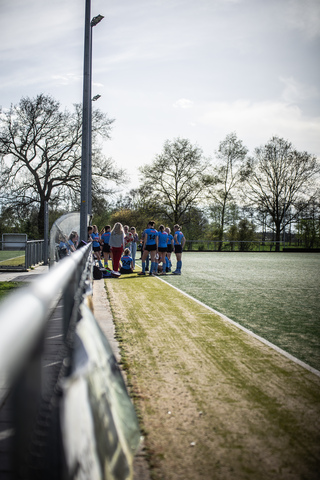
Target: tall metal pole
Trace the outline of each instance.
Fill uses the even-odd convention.
[[[90,134],[90,121],[91,85],[91,71],[90,67],[91,63],[90,55],[91,51],[91,27],[90,23],[91,13],[91,0],[86,0],[85,17],[84,59],[83,84],[83,106],[82,129],[82,147],[81,170],[81,185],[80,208],[80,240],[87,241],[88,211],[88,188],[89,166]]]
[[[89,92],[90,103],[89,104],[89,162],[88,183],[88,214],[90,218],[92,215],[92,81],[90,81]],[[92,22],[90,22],[90,61],[90,77],[92,80],[92,28],[93,30]]]
[[[48,201],[45,201],[44,204],[44,242],[43,255],[44,265],[48,265],[48,257],[49,233],[49,218]]]
[[[285,225],[286,217],[286,204],[284,201],[284,206],[283,223],[283,248],[285,248],[285,229],[286,223]]]

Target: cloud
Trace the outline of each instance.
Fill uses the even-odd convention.
[[[190,100],[184,98],[180,98],[182,99],[177,100],[173,105],[174,108],[178,108],[187,109],[192,107],[193,106],[193,102]]]
[[[221,139],[227,134],[232,131],[236,131],[238,135],[248,146],[252,150],[256,147],[267,142],[272,135],[277,135],[291,141],[298,149],[308,151],[320,157],[320,116],[316,117],[305,117],[298,106],[281,101],[251,102],[247,100],[239,100],[235,102],[217,102],[204,105],[195,108],[197,112],[196,123],[209,128]]]
[[[287,6],[287,12],[286,18],[288,23],[290,27],[302,31],[308,38],[312,39],[320,36],[320,4],[319,0],[289,0]]]
[[[51,77],[54,82],[55,83],[61,85],[68,85],[72,84],[77,83],[80,81],[82,82],[82,76],[71,73],[67,73],[69,74],[61,75],[52,75],[52,77]]]
[[[316,87],[304,84],[298,81],[292,77],[280,77],[280,81],[285,85],[282,95],[282,97],[285,102],[292,103],[298,103],[302,101],[314,98],[319,98],[319,91]]]

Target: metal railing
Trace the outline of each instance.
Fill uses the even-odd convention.
[[[32,267],[42,263],[48,264],[45,258],[44,259],[45,251],[44,240],[32,240],[21,244],[19,248],[15,247],[16,246],[10,247],[10,242],[1,242],[0,247],[0,270],[26,271]]]
[[[99,470],[104,464],[104,470],[100,478],[117,479],[131,478],[132,458],[141,439],[137,419],[118,366],[110,347],[95,320],[86,300],[92,295],[92,246],[88,244],[62,260],[27,287],[20,288],[6,298],[0,305],[0,415],[2,407],[11,402],[14,414],[12,430],[14,434],[11,474],[9,478],[38,479],[46,478],[54,480],[73,477],[75,469],[85,471],[90,465]],[[48,336],[47,327],[58,321],[61,328],[54,337]],[[49,343],[56,337],[60,337],[59,347]],[[91,478],[91,471],[86,471],[83,478]],[[49,344],[49,356],[43,357]],[[105,473],[110,467],[111,475],[106,477]]]
[[[294,242],[269,240],[234,240],[230,239],[221,241],[219,240],[213,240],[201,239],[197,240],[187,239],[185,247],[185,251],[203,251],[246,252],[250,251],[255,252],[264,252],[287,251],[319,251],[319,245],[315,243],[313,246],[304,244],[304,243],[297,241]]]
[[[40,279],[29,286],[18,290],[3,301],[0,308],[0,404],[15,380],[28,362],[41,341],[48,319],[59,300],[63,297],[63,313],[65,332],[67,331],[76,300],[90,289],[91,265],[90,257],[91,249],[88,245],[57,265],[47,274],[42,275]]]
[[[241,252],[251,251],[260,252],[269,252],[279,250],[283,248],[283,242],[269,241],[250,241],[228,240],[221,241],[217,240],[186,240],[185,251],[208,251]]]
[[[57,377],[68,372],[65,363],[70,355],[70,346],[62,344],[60,351],[55,353],[57,367],[49,380],[43,366],[43,354],[45,333],[49,319],[53,314],[58,305],[61,311],[64,338],[67,338],[67,333],[79,317],[79,307],[85,295],[91,291],[91,249],[89,245],[87,248],[77,251],[73,256],[58,264],[47,273],[27,287],[19,289],[3,301],[0,306],[0,407],[9,402],[14,413],[12,420],[14,436],[12,451],[8,455],[8,461],[11,466],[11,478],[42,478],[36,472],[41,472],[38,459],[32,452],[39,450],[39,420],[44,411],[48,411],[48,403],[55,397],[54,392],[57,388]],[[51,478],[59,478],[60,473],[61,459],[57,461],[61,447],[61,440],[57,437],[53,440],[52,428],[47,428],[44,436],[42,431],[42,442],[50,446],[50,455],[42,453],[42,461],[56,464],[56,474]],[[49,409],[50,413],[45,415],[45,424],[57,425],[57,421],[52,419],[53,411]],[[32,249],[37,248],[36,243],[31,244]],[[35,255],[29,258],[36,259]]]
[[[48,263],[45,261],[44,254],[44,240],[35,240],[33,241],[27,241],[26,245],[25,254],[25,266],[26,270],[30,268],[31,267],[43,262]]]

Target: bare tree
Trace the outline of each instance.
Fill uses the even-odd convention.
[[[215,205],[218,206],[220,213],[220,222],[218,234],[218,238],[220,242],[219,247],[221,251],[224,233],[227,208],[235,199],[234,195],[238,188],[241,181],[243,181],[243,168],[248,150],[237,137],[236,133],[232,132],[224,140],[220,142],[216,156],[218,160],[218,165],[213,168],[213,173],[206,179],[211,186],[209,197],[210,200],[214,200]]]
[[[18,206],[37,204],[39,208],[38,223],[39,236],[43,234],[44,206],[46,201],[59,202],[66,200],[74,203],[80,192],[81,161],[82,110],[80,105],[75,105],[74,112],[60,111],[60,104],[50,96],[40,94],[35,99],[22,98],[17,106],[11,106],[9,111],[1,115],[0,143],[1,171],[0,189],[5,189],[6,203]],[[110,159],[103,159],[98,148],[93,156],[93,185],[97,191],[101,185],[101,180],[111,179],[117,181],[121,176],[121,172],[116,172]],[[113,120],[108,119],[102,111],[96,110],[93,113],[93,143],[100,134],[108,139]],[[100,162],[94,162],[98,155]]]
[[[192,145],[188,139],[177,138],[172,141],[167,140],[164,145],[162,154],[156,156],[155,160],[150,165],[146,165],[140,168],[142,176],[142,184],[140,190],[142,196],[148,202],[156,206],[159,214],[165,215],[168,220],[172,223],[182,223],[184,214],[200,200],[203,196],[205,185],[205,174],[207,169],[207,165],[202,156],[202,150],[198,147]]]
[[[266,145],[256,148],[254,158],[249,159],[247,165],[247,175],[245,193],[246,199],[256,206],[259,212],[270,216],[273,221],[278,252],[280,247],[281,234],[285,226],[291,223],[312,200],[313,196],[312,181],[319,172],[319,164],[316,157],[306,152],[298,152],[290,142],[278,137],[273,137]]]

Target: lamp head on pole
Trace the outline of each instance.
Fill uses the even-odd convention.
[[[93,27],[97,25],[97,24],[105,17],[99,14],[98,16],[94,17],[91,21],[91,27]]]
[[[92,98],[92,101],[96,101],[102,96],[98,94],[96,95]]]

